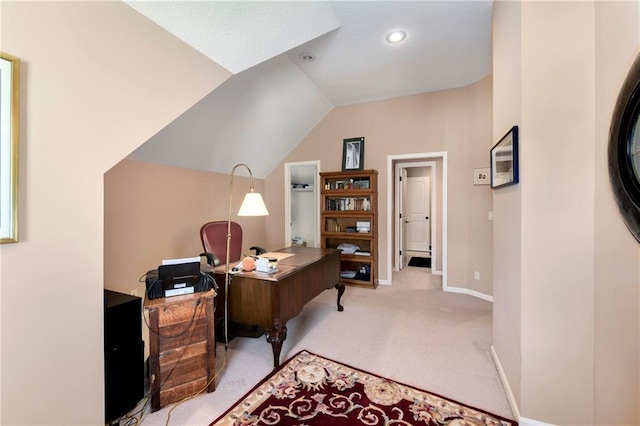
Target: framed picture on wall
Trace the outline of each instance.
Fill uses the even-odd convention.
[[[364,158],[364,137],[354,138],[344,139],[343,142],[342,171],[353,170],[363,170]]]
[[[519,182],[518,145],[518,126],[514,126],[491,148],[490,153],[491,185],[493,189],[515,184]]]
[[[14,243],[18,241],[18,158],[19,140],[18,136],[19,122],[19,76],[20,60],[10,55],[0,52],[0,193],[0,243]]]

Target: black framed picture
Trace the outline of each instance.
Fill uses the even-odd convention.
[[[637,56],[632,65],[619,92],[613,115],[609,133],[608,156],[609,179],[615,199],[626,226],[636,240],[640,242],[640,90],[640,56]]]
[[[354,138],[344,139],[343,142],[342,171],[353,170],[363,170],[364,158],[364,137]]]
[[[515,184],[519,182],[518,147],[518,126],[514,126],[490,149],[490,163],[491,187],[493,189]]]

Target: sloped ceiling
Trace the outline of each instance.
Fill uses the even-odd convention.
[[[166,2],[160,1],[128,1],[129,5],[232,72],[232,77],[127,157],[138,160],[229,174],[234,163],[243,162],[251,165],[254,176],[261,178],[267,177],[282,160],[334,107],[469,85],[491,74],[491,1],[312,1],[296,2],[226,1]],[[385,35],[394,29],[407,32],[406,40],[396,45],[385,42]],[[303,54],[314,58],[310,63],[300,58]]]

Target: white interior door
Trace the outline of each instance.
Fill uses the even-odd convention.
[[[387,257],[388,261],[387,268],[388,280],[380,280],[381,284],[392,284],[393,272],[399,270],[401,246],[399,242],[401,231],[400,219],[397,213],[401,209],[399,204],[400,184],[398,177],[402,168],[406,169],[409,176],[429,176],[431,185],[429,189],[431,213],[430,217],[431,227],[430,231],[431,249],[430,253],[432,265],[431,274],[442,275],[442,289],[448,289],[447,255],[448,247],[447,227],[448,169],[447,152],[436,152],[434,153],[424,153],[393,155],[387,157],[387,184],[390,189],[387,193]],[[425,168],[427,170],[415,170]],[[426,278],[430,274],[424,274]]]
[[[399,263],[399,270],[403,269],[407,263],[407,227],[408,221],[405,217],[405,213],[407,210],[405,202],[406,198],[405,194],[407,189],[407,171],[403,167],[401,170],[401,182],[399,186],[399,217],[400,222],[399,245],[401,251]]]
[[[430,252],[430,230],[431,226],[430,219],[430,180],[429,176],[407,177],[406,208],[406,222],[407,227],[406,240],[406,247],[408,251]]]

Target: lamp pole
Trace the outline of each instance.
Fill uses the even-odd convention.
[[[224,320],[225,326],[225,352],[228,348],[228,299],[230,279],[230,256],[231,232],[231,215],[233,187],[233,177],[237,168],[242,166],[247,169],[250,177],[250,192],[246,194],[242,204],[238,213],[239,216],[263,216],[269,214],[259,193],[254,193],[253,176],[250,168],[245,163],[238,163],[232,168],[229,187],[226,247],[225,288],[225,316]]]

